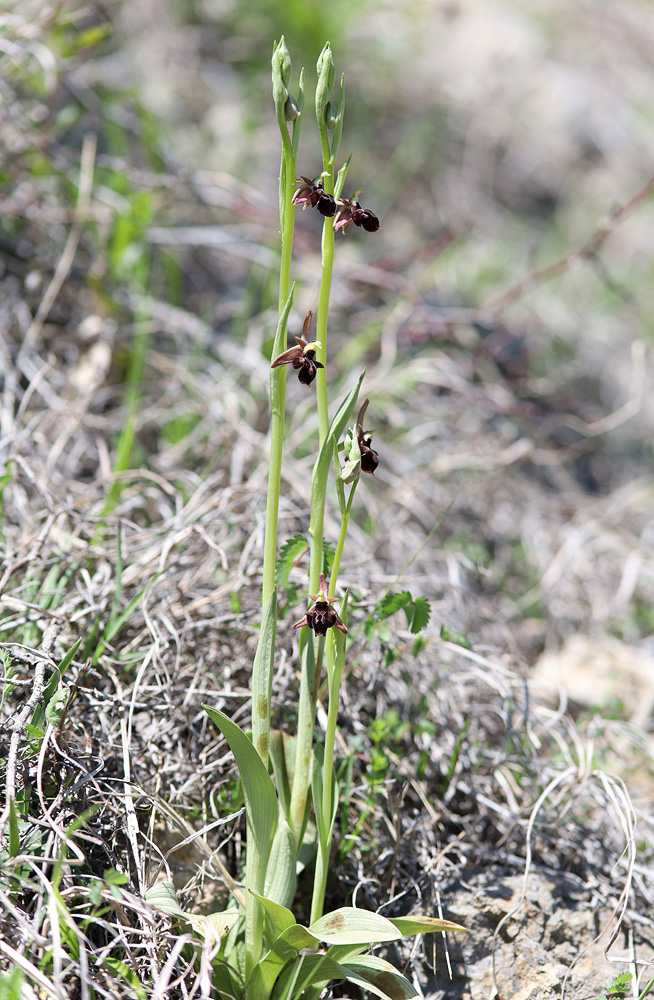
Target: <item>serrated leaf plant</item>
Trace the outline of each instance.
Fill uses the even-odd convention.
[[[339,804],[339,788],[334,772],[334,752],[340,689],[345,667],[348,607],[347,592],[339,599],[335,593],[354,495],[362,473],[374,474],[380,459],[363,424],[368,401],[360,408],[353,427],[349,429],[365,373],[361,372],[341,403],[329,407],[328,316],[336,231],[347,232],[351,225],[371,234],[380,228],[376,214],[358,204],[357,195],[342,197],[350,159],[336,170],[345,110],[344,78],[335,90],[336,72],[329,42],[318,57],[315,111],[323,166],[318,178],[298,177],[297,159],[305,105],[304,70],[299,75],[296,93],[291,93],[292,62],[283,36],[275,46],[272,59],[273,100],[282,143],[279,191],[281,246],[278,319],[270,375],[270,455],[263,568],[261,629],[251,679],[252,708],[250,732],[246,732],[219,709],[203,706],[231,748],[240,774],[246,813],[246,860],[242,883],[230,885],[233,899],[225,912],[199,919],[179,908],[172,885],[156,886],[149,900],[169,915],[186,920],[211,946],[214,994],[222,998],[246,996],[250,1000],[316,1000],[334,980],[346,980],[384,1000],[397,1000],[418,995],[411,983],[383,958],[366,953],[370,946],[398,940],[407,935],[464,929],[449,921],[421,915],[392,919],[350,906],[323,914],[334,826]],[[283,457],[287,369],[297,371],[302,391],[315,392],[318,430],[312,480],[308,539],[297,535],[281,544],[278,535],[278,510]],[[277,585],[287,585],[292,564],[309,548],[308,608],[293,626],[297,633],[300,670],[296,731],[292,734],[271,729],[272,683],[276,653]],[[287,330],[295,293],[290,274],[296,207],[317,209],[323,217],[321,282],[317,306],[315,340],[311,335],[312,313],[307,315],[301,337],[288,347]],[[326,580],[324,521],[329,474],[334,473],[341,526]],[[313,867],[313,887],[309,927],[299,925],[293,913],[299,867]],[[411,631],[419,631],[428,618],[428,606],[406,594],[394,603],[393,610],[404,608]],[[324,744],[314,738],[317,693],[324,678],[329,699]]]

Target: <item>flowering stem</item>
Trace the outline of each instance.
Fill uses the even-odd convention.
[[[326,366],[328,312],[333,268],[335,235],[332,218],[326,218],[323,225],[321,249],[322,253],[321,277],[317,317],[316,338],[321,344],[317,351],[317,360]],[[326,367],[317,371],[316,388],[319,429],[319,444],[321,447],[327,434],[329,424],[326,382]],[[329,161],[324,165],[323,184],[325,193],[334,194],[334,184],[333,161]]]
[[[286,372],[285,365],[270,371],[271,421],[271,435],[263,567],[262,606],[266,608],[274,587],[277,544],[279,497],[280,491],[285,415],[286,383]],[[280,198],[280,217],[282,237],[279,294],[279,314],[281,320],[290,292],[290,271],[294,223],[294,207],[291,202],[294,186],[296,158],[292,153],[289,158],[285,149],[282,155],[280,185],[284,186],[284,196]],[[282,323],[279,340],[282,351],[286,345],[286,323]]]
[[[345,509],[341,516],[341,524],[333,562],[331,570],[329,589],[329,597],[334,597],[339,570],[349,523],[349,519],[354,495],[358,481],[358,479],[353,482]],[[340,472],[340,466],[337,474],[337,476]]]
[[[318,834],[318,852],[315,871],[311,910],[311,923],[322,916],[331,848],[335,812],[334,751],[339,701],[339,695],[345,660],[345,635],[332,629],[326,638],[326,653],[328,681],[328,710],[322,771],[322,798]],[[346,597],[342,603],[341,614],[345,614]]]

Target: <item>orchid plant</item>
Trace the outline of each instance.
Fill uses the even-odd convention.
[[[346,665],[348,594],[337,597],[337,582],[354,495],[362,473],[374,474],[380,459],[364,426],[367,398],[348,431],[364,375],[360,376],[330,418],[327,388],[327,327],[336,231],[345,234],[352,225],[372,234],[381,227],[375,213],[360,206],[357,191],[349,200],[342,196],[350,159],[336,171],[344,114],[344,78],[334,95],[335,68],[330,44],[326,44],[318,60],[315,111],[322,152],[322,173],[314,181],[305,175],[296,180],[299,143],[305,103],[304,71],[300,72],[296,97],[290,93],[291,59],[283,37],[274,48],[272,63],[273,99],[282,142],[279,196],[281,243],[278,322],[270,374],[271,440],[263,571],[261,628],[251,679],[252,706],[251,733],[246,733],[219,709],[203,706],[229,744],[239,769],[247,822],[246,860],[243,883],[228,882],[233,897],[229,908],[209,921],[181,911],[170,887],[157,886],[155,904],[184,918],[212,944],[212,988],[220,998],[246,997],[251,1000],[316,1000],[331,981],[346,980],[386,1000],[418,996],[412,984],[384,958],[368,953],[369,946],[427,932],[462,930],[460,925],[428,915],[392,918],[347,905],[324,915],[323,911],[333,834],[339,802],[339,789],[333,768],[340,689]],[[287,369],[291,366],[298,374],[299,382],[317,397],[318,447],[312,477],[309,534],[308,607],[292,627],[298,634],[300,673],[296,732],[292,734],[271,729],[272,680],[276,645],[277,609],[275,570],[278,548],[278,512],[283,453]],[[294,346],[287,347],[287,326],[292,307],[291,260],[296,206],[315,209],[323,216],[322,265],[315,340],[310,340],[311,311]],[[323,528],[328,480],[333,467],[340,514],[340,529],[328,582],[325,573]],[[299,925],[292,912],[300,867],[314,868],[310,926]],[[325,675],[329,697],[324,743],[316,739],[315,722],[318,694]]]

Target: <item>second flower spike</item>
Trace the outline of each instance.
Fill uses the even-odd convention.
[[[295,338],[297,346],[288,349],[277,356],[271,363],[272,369],[287,364],[292,364],[293,368],[298,370],[298,380],[305,385],[311,385],[319,368],[324,368],[323,364],[316,360],[316,350],[322,346],[320,341],[308,342],[307,338],[312,320],[313,313],[309,310],[303,325],[303,335]]]

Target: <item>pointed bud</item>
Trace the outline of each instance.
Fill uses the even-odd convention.
[[[318,60],[317,65],[318,82],[316,88],[316,113],[319,124],[325,121],[325,112],[329,101],[335,78],[335,66],[329,41],[324,47]]]
[[[285,119],[290,122],[296,120],[299,113],[299,109],[295,98],[290,94],[288,94],[284,107]]]
[[[283,35],[282,35],[279,42],[275,48],[273,55],[273,73],[277,67],[283,84],[287,89],[290,81],[292,67],[290,54]]]
[[[338,112],[330,100],[327,104],[325,111],[325,123],[328,129],[333,130],[338,122]]]
[[[341,471],[341,479],[344,483],[348,484],[353,482],[359,478],[361,470],[361,452],[356,432],[352,430],[348,430],[344,443],[344,449],[347,460]]]
[[[277,120],[285,143],[289,144],[287,129],[286,104],[289,97],[288,88],[291,72],[291,59],[283,36],[274,49],[271,63],[272,67],[272,88]]]

